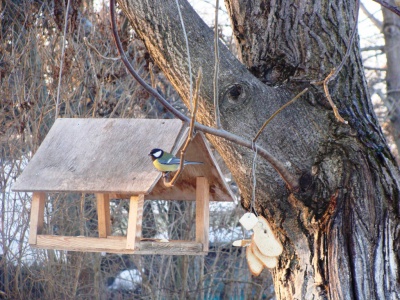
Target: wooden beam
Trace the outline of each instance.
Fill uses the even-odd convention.
[[[45,200],[46,194],[42,192],[34,192],[33,194],[31,207],[30,226],[29,240],[29,244],[34,245],[37,243],[37,235],[42,233],[44,221],[44,212]]]
[[[126,243],[126,237],[99,238],[95,237],[76,236],[66,236],[44,235],[37,235],[37,243],[35,246],[39,248],[49,249],[66,250],[72,251],[95,252],[109,252],[114,253],[115,251],[124,250]],[[128,252],[122,252],[125,253],[132,253],[132,251]]]
[[[185,241],[171,241],[167,242],[143,241],[136,243],[136,250],[125,248],[127,242],[127,238],[123,236],[111,236],[107,238],[62,236],[46,235],[37,235],[37,244],[32,246],[36,248],[40,248],[72,251],[95,252],[121,253],[126,254],[138,254],[145,255],[149,254],[176,255],[206,255],[208,252],[202,252],[203,245],[200,243]]]
[[[127,234],[126,249],[135,249],[135,244],[139,242],[141,237],[142,231],[142,220],[144,200],[144,195],[142,194],[138,196],[131,196],[130,201]]]
[[[208,253],[203,251],[203,244],[192,241],[173,240],[175,241],[162,242],[150,241],[141,241],[138,247],[136,251],[135,249],[135,254],[152,254],[175,255],[205,255]]]
[[[98,229],[99,237],[101,238],[105,238],[110,235],[111,235],[111,229],[110,208],[110,204],[109,195],[107,194],[96,194],[97,202],[98,225]]]
[[[208,251],[209,247],[209,200],[210,196],[209,189],[209,183],[206,177],[197,177],[196,180],[196,242],[203,243],[203,251]]]

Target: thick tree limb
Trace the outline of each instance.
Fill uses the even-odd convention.
[[[122,60],[128,70],[135,79],[152,95],[169,111],[184,122],[186,123],[190,123],[190,119],[177,110],[154,89],[143,80],[133,68],[125,54],[117,30],[115,14],[115,0],[110,0],[110,12],[113,35]],[[284,165],[274,157],[266,150],[256,145],[256,149],[260,156],[267,160],[283,179],[291,191],[298,189],[298,182],[296,178],[291,175]],[[206,133],[220,137],[242,146],[252,149],[254,148],[252,141],[244,139],[232,133],[219,129],[212,128],[198,123],[193,124],[195,128]]]
[[[284,109],[288,106],[295,102],[297,100],[304,94],[308,91],[308,88],[306,88],[298,94],[291,100],[280,108],[274,113],[273,113],[271,117],[267,119],[263,125],[257,133],[253,140],[254,144],[255,143],[265,128],[272,120],[274,118]]]

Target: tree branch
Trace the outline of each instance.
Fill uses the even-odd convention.
[[[366,8],[364,4],[360,2],[360,7],[363,12],[371,21],[380,31],[382,31],[383,25],[381,21],[376,18],[375,17],[372,13],[371,14],[367,8]]]
[[[336,69],[332,69],[331,73],[327,76],[323,82],[323,85],[326,97],[327,97],[328,101],[332,108],[335,116],[337,120],[345,124],[349,123],[348,122],[342,118],[339,112],[330,95],[329,89],[328,86],[329,81],[336,75],[334,74],[339,74],[334,70]]]
[[[373,0],[373,1],[378,3],[382,5],[384,7],[391,11],[397,15],[400,16],[400,9],[383,0]]]
[[[318,85],[323,84],[324,89],[326,97],[327,97],[328,101],[332,108],[335,116],[337,120],[345,124],[348,124],[348,122],[342,118],[339,112],[330,95],[328,86],[329,82],[335,79],[343,67],[346,61],[350,54],[354,40],[355,34],[357,30],[359,12],[360,4],[360,0],[356,0],[356,13],[354,23],[352,30],[352,33],[349,38],[347,45],[347,49],[345,55],[342,60],[338,67],[333,69],[327,77],[321,82],[313,83]]]
[[[110,0],[110,15],[113,35],[121,58],[127,69],[143,88],[153,96],[169,111],[176,117],[186,123],[190,123],[190,118],[186,116],[177,110],[164,98],[155,90],[150,86],[139,76],[130,63],[123,49],[117,30],[115,8],[115,0]],[[271,165],[278,173],[285,182],[289,190],[292,191],[297,190],[299,186],[298,181],[287,169],[282,162],[279,161],[266,150],[256,145],[256,148],[259,155],[271,164]],[[254,149],[252,141],[243,138],[234,134],[221,129],[212,128],[195,122],[194,126],[196,130],[222,138],[252,150]]]
[[[202,70],[200,67],[196,81],[195,92],[193,102],[193,108],[191,114],[191,118],[188,136],[180,154],[180,163],[179,168],[170,182],[166,182],[165,177],[164,178],[164,184],[166,187],[170,187],[174,186],[174,185],[184,168],[185,153],[188,146],[192,140],[194,135],[194,128],[196,117],[198,106],[198,101],[200,89],[202,78]]]
[[[354,40],[355,34],[357,32],[358,20],[359,10],[360,0],[356,0],[356,14],[352,31],[351,35],[349,39],[346,52],[339,66],[333,70],[333,74],[328,75],[324,82],[326,81],[326,84],[329,84],[329,82],[335,79],[343,67],[346,61],[350,54]]]
[[[87,37],[84,37],[83,40],[85,45],[90,48],[100,57],[105,60],[118,61],[120,60],[120,57],[107,57],[101,54],[97,48],[88,41]]]

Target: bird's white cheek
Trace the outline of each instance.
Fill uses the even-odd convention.
[[[158,152],[153,153],[153,156],[158,158],[161,157],[162,153],[161,151],[156,151]]]

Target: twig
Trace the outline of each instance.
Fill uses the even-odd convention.
[[[330,75],[330,73],[324,81],[327,85],[331,80],[335,79],[343,67],[347,59],[350,55],[350,54],[354,40],[355,34],[357,30],[359,11],[360,0],[356,0],[356,13],[354,23],[352,30],[352,32],[349,38],[347,48],[345,55],[342,60],[338,67],[332,70],[333,72],[332,76],[328,76]]]
[[[383,68],[375,67],[364,66],[365,71],[366,70],[381,71],[387,71],[387,68]]]
[[[202,70],[200,67],[196,81],[194,97],[193,102],[194,106],[192,111],[191,114],[191,118],[189,131],[188,136],[184,145],[181,150],[180,155],[180,163],[179,168],[170,182],[166,182],[164,176],[164,184],[166,187],[170,187],[174,186],[174,185],[184,168],[185,153],[188,146],[192,140],[194,135],[195,123],[198,106],[198,101],[202,79]]]
[[[323,86],[324,88],[325,94],[333,110],[335,116],[337,120],[345,124],[348,124],[348,122],[343,119],[340,115],[338,111],[337,107],[334,103],[330,95],[328,87],[328,83],[335,73],[335,69],[332,69],[331,73],[327,76],[323,82]]]
[[[95,53],[103,59],[108,60],[117,61],[121,59],[120,57],[107,57],[102,55],[97,48],[96,48],[90,43],[86,37],[84,37],[83,40],[86,46],[87,46],[92,49]]]
[[[179,4],[179,0],[175,0],[177,7],[179,15],[184,36],[186,45],[188,65],[189,76],[190,92],[190,110],[193,110],[193,89],[192,84],[193,86],[192,77],[191,59],[190,57],[189,44],[187,35],[183,19],[180,8]]]
[[[378,3],[380,4],[387,9],[391,11],[399,16],[400,16],[400,9],[398,7],[394,6],[387,2],[383,0],[373,0],[373,1]]]
[[[270,121],[283,110],[288,106],[293,103],[305,93],[308,91],[308,88],[306,88],[298,94],[292,99],[277,110],[271,117],[267,119],[258,132],[254,138],[253,141],[255,143],[260,135]]]
[[[60,93],[61,87],[62,73],[64,60],[65,54],[65,50],[66,38],[68,23],[68,17],[70,5],[70,0],[68,0],[66,9],[65,14],[65,20],[63,36],[62,50],[61,55],[60,62],[59,77],[57,89],[56,103],[55,112],[55,119],[59,118],[58,117],[59,111]]]
[[[127,69],[138,82],[149,94],[153,96],[170,112],[176,117],[186,123],[190,123],[190,119],[188,117],[177,110],[161,95],[144,81],[133,68],[126,56],[124,51],[118,34],[115,15],[115,0],[110,0],[110,13],[113,36],[115,40],[117,48],[120,54],[121,58]],[[271,165],[278,173],[287,185],[288,189],[292,191],[298,189],[298,181],[287,169],[284,164],[271,155],[267,150],[255,145],[259,155],[271,164]],[[194,127],[197,130],[216,136],[220,137],[249,149],[253,149],[253,145],[252,141],[243,138],[239,136],[221,129],[212,128],[195,122]]]
[[[339,112],[330,95],[328,86],[329,82],[336,78],[339,73],[343,67],[345,63],[351,52],[358,23],[358,19],[360,6],[360,0],[356,0],[356,13],[351,35],[350,34],[349,40],[347,44],[347,49],[345,55],[342,60],[338,67],[333,69],[327,77],[322,82],[327,99],[331,106],[333,110],[335,116],[337,120],[345,124],[349,123],[341,117]],[[315,82],[311,84],[319,85],[321,82]]]
[[[360,3],[360,7],[363,12],[380,31],[382,30],[383,26],[382,22],[379,20],[370,12],[369,11],[361,1]]]
[[[218,98],[219,96],[218,80],[219,70],[219,62],[220,64],[219,55],[219,45],[218,24],[218,23],[219,0],[216,0],[215,18],[214,39],[215,64],[214,67],[214,102],[215,120],[217,129],[221,128],[220,117]]]
[[[378,51],[385,52],[385,46],[377,45],[379,46],[369,46],[361,48],[360,51]]]

